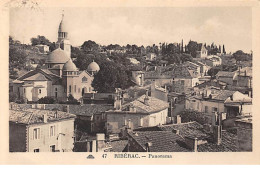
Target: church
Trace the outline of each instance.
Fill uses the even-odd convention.
[[[58,30],[58,34],[57,49],[51,52],[47,57],[44,65],[42,68],[38,68],[23,75],[12,82],[12,91],[17,94],[18,98],[23,99],[26,101],[37,101],[41,98],[46,97],[52,97],[60,101],[67,101],[68,96],[72,95],[75,99],[80,100],[85,93],[95,93],[91,84],[94,78],[94,76],[100,69],[99,65],[94,61],[90,63],[86,70],[80,71],[73,62],[71,58],[71,45],[69,39],[68,30],[64,21],[64,15],[62,15],[62,19],[59,26]]]

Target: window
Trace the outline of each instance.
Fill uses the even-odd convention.
[[[139,119],[139,126],[142,127],[143,125],[143,118],[141,116]]]
[[[89,92],[91,92],[91,87],[89,87]]]
[[[51,145],[50,147],[50,151],[53,152],[55,152],[55,145]]]
[[[34,152],[40,152],[39,147],[38,149],[34,149]]]
[[[50,126],[50,137],[56,136],[55,135],[55,126]]]
[[[78,88],[78,93],[80,93],[80,88]]]
[[[214,107],[212,107],[212,112],[217,112],[218,110],[218,108]]]
[[[181,80],[181,85],[184,85],[184,80]]]
[[[208,113],[208,106],[205,106],[205,113]]]
[[[57,88],[55,88],[55,91],[57,91]]]
[[[33,130],[33,139],[40,139],[40,128],[36,128],[34,129]]]
[[[71,93],[71,84],[69,87],[69,93]]]
[[[55,96],[57,99],[58,94],[59,93],[55,92]]]
[[[76,94],[76,89],[77,91],[76,86],[76,85],[74,85],[74,90]]]
[[[82,82],[87,82],[87,78],[85,76],[82,78]]]
[[[24,87],[24,92],[25,94],[26,90]]]
[[[39,89],[39,94],[41,94],[41,89]]]

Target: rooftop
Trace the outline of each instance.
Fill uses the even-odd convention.
[[[112,105],[108,105],[92,104],[84,104],[83,106],[79,105],[70,105],[69,110],[69,112],[74,114],[77,115],[87,116],[91,116],[95,114],[101,114],[103,112],[110,110],[114,108]]]
[[[43,120],[43,115],[46,114],[47,114],[48,120],[48,122],[59,121],[65,119],[75,118],[75,115],[69,113],[58,111],[45,110],[33,109],[27,109],[25,110],[9,110],[9,121],[17,123],[26,124],[30,125],[31,124],[39,124],[44,123]],[[55,114],[57,114],[57,117],[55,117]]]
[[[165,109],[169,107],[169,104],[166,102],[161,100],[154,97],[152,97],[148,96],[149,100],[148,99],[148,104],[147,106],[144,102],[144,98],[145,100],[146,95],[142,95],[142,96],[138,98],[131,102],[127,103],[122,106],[122,110],[125,111],[127,110],[129,106],[132,106],[136,108],[136,113],[151,113],[160,111]]]
[[[148,142],[151,143],[150,150],[150,152],[186,152],[191,151],[186,148],[185,149],[185,144],[182,137],[173,133],[170,131],[135,131],[137,132],[132,132],[128,133],[130,137],[132,137],[144,150],[145,152],[146,148],[146,145]]]
[[[205,138],[210,136],[203,131],[203,126],[197,122],[195,121],[192,122],[189,122],[177,124],[162,125],[160,126],[147,127],[135,129],[135,131],[168,131],[179,130],[180,135],[183,137],[189,136],[190,137]]]

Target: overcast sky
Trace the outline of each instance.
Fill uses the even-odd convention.
[[[115,44],[125,45],[128,44],[146,45],[159,44],[159,42],[179,42],[183,39],[186,44],[190,39],[199,42],[208,44],[214,42],[217,44],[225,44],[226,51],[231,51],[242,50],[249,53],[252,48],[252,26],[251,7],[175,7],[145,8],[141,7],[133,8],[96,8],[64,8],[64,18],[69,30],[69,35],[70,41],[73,46],[78,46],[87,40],[92,40],[102,45]],[[61,19],[62,8],[45,8],[41,10],[19,9],[10,9],[10,35],[24,43],[30,43],[30,38],[35,37],[38,35],[43,35],[51,41],[56,43],[58,27]]]

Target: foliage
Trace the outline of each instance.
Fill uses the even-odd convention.
[[[248,54],[243,52],[242,50],[240,50],[236,51],[234,54],[233,52],[233,57],[234,57],[236,61],[247,61],[252,60],[252,56]]]
[[[189,41],[188,46],[187,44],[187,48],[188,54],[189,52],[194,59],[196,56],[197,51],[201,49],[199,49],[199,44],[195,41]]]
[[[41,36],[39,35],[35,38],[31,38],[31,40],[32,46],[39,45],[46,45],[51,46],[52,43],[46,38],[44,37],[46,36]]]
[[[216,66],[209,69],[208,71],[208,75],[212,76],[211,77],[211,78],[215,78],[216,74],[220,71],[226,71],[233,72],[237,70],[239,68],[235,65],[233,66],[225,65],[219,65],[221,66]]]
[[[86,51],[88,52],[97,51],[99,50],[99,46],[100,45],[96,44],[96,42],[89,40],[87,41],[86,41],[82,44],[81,48]]]
[[[46,96],[47,97],[40,98],[38,101],[39,104],[53,104],[57,103],[57,102],[55,98]]]
[[[65,103],[70,104],[79,104],[78,100],[73,97],[74,96],[70,94],[68,97],[68,101]]]
[[[131,85],[130,82],[130,78],[131,72],[124,67],[123,65],[117,64],[113,62],[106,61],[100,65],[100,71],[96,74],[94,79],[92,83],[92,87],[93,86],[95,91],[97,91],[101,93],[107,92],[108,93],[114,92],[115,90],[115,88],[120,88],[124,89],[129,87]]]
[[[209,119],[209,117],[204,113],[199,112],[190,110],[186,110],[180,113],[180,114],[182,122],[186,122],[195,121],[203,125],[204,124],[208,123]]]
[[[9,49],[9,78],[16,79],[18,75],[17,76],[17,71],[14,69],[22,70],[20,69],[25,68],[26,61],[27,59],[27,55],[24,50],[16,46],[10,46]]]

